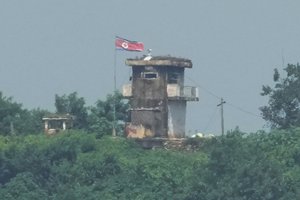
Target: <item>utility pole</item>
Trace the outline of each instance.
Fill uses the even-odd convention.
[[[220,106],[221,114],[221,127],[222,135],[224,135],[224,117],[223,104],[224,104],[227,102],[222,99],[224,98],[221,98],[221,100],[220,104],[216,105],[219,106]]]

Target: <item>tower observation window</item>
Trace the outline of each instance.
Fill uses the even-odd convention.
[[[175,72],[172,72],[168,74],[168,83],[173,84],[177,84],[179,81],[179,74]]]
[[[142,78],[149,79],[156,79],[158,77],[158,73],[154,72],[144,72],[141,74]]]

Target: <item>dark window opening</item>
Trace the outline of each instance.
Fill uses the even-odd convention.
[[[178,84],[179,82],[179,74],[177,73],[169,73],[168,76],[168,83],[173,84]]]
[[[154,72],[146,72],[142,73],[142,78],[149,79],[156,79],[158,76],[158,74]]]

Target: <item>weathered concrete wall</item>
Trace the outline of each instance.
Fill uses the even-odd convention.
[[[132,95],[132,84],[125,84],[127,85],[123,85],[122,90],[122,95],[125,97],[131,97]]]
[[[128,86],[123,88],[123,93],[125,97],[129,97],[131,101],[131,121],[126,131],[129,137],[141,138],[146,137],[179,138],[185,137],[186,101],[193,100],[197,100],[197,98],[185,97],[184,76],[184,72],[185,68],[192,68],[192,64],[191,60],[167,56],[157,56],[150,59],[127,59],[126,64],[132,67],[132,81],[131,88]]]
[[[167,87],[167,91],[168,97],[175,97],[180,96],[180,86],[177,84],[168,84]]]
[[[181,138],[185,137],[185,131],[186,111],[186,101],[169,101],[168,104],[168,137],[171,138]]]
[[[142,67],[133,67],[132,88],[132,92],[133,98],[131,103],[132,107],[131,116],[131,121],[133,125],[137,126],[142,124],[144,127],[154,133],[154,136],[159,137],[167,137],[167,106],[166,79],[166,75],[165,70],[157,67]],[[146,72],[153,73],[157,73],[157,78],[144,78],[142,74]]]
[[[129,138],[146,138],[151,137],[151,139],[154,135],[154,133],[150,131],[152,130],[146,128],[142,125],[140,125],[136,126],[131,124],[127,124],[126,127],[126,131],[128,139]]]

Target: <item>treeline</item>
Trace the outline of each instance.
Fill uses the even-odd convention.
[[[127,112],[129,105],[122,97],[122,95],[118,92],[112,95],[107,95],[106,100],[99,100],[92,106],[87,106],[84,97],[79,97],[76,91],[67,95],[55,95],[55,113],[60,114],[70,114],[75,116],[74,126],[73,129],[86,131],[89,132],[97,132],[101,138],[102,134],[111,133],[114,121],[113,111],[115,103],[116,109],[116,117],[115,126],[119,135],[123,134],[123,126],[128,117]],[[0,135],[20,135],[37,134],[43,132],[44,128],[42,118],[50,113],[48,110],[38,108],[30,110],[23,108],[22,104],[15,102],[11,97],[7,97],[0,91]]]
[[[0,92],[0,199],[10,200],[43,199],[47,200],[106,199],[140,199],[227,200],[287,200],[300,199],[300,127],[300,113],[300,64],[287,66],[284,70],[288,75],[282,78],[277,69],[274,70],[274,88],[264,85],[261,95],[269,97],[268,105],[261,108],[263,118],[267,121],[272,129],[271,133],[261,132],[246,134],[238,130],[230,131],[225,135],[209,139],[205,138],[189,139],[187,144],[197,148],[189,148],[194,150],[184,151],[160,149],[156,150],[145,150],[141,148],[134,142],[121,137],[114,138],[106,136],[111,133],[113,118],[113,105],[116,104],[116,123],[118,132],[122,135],[122,127],[127,117],[128,104],[122,100],[121,94],[108,95],[106,101],[98,100],[94,106],[86,106],[84,98],[78,96],[76,92],[67,95],[55,96],[56,113],[68,113],[76,116],[73,131],[48,137],[44,134],[36,134],[42,132],[43,128],[41,119],[48,111],[40,109],[28,110],[23,108],[21,104],[14,102],[12,98],[6,97]]]
[[[261,132],[248,135],[237,130],[229,132],[225,135],[209,139],[194,139],[188,141],[190,145],[198,145],[198,151],[183,151],[159,149],[153,150],[145,150],[139,147],[135,142],[121,138],[103,137],[99,138],[94,134],[89,134],[85,132],[70,132],[49,137],[42,135],[14,136],[0,136],[0,198],[8,200],[45,199],[53,200],[76,199],[154,199],[202,200],[228,199],[237,200],[246,199],[275,200],[273,199],[288,200],[299,199],[300,193],[300,128],[295,128],[289,130],[275,131],[268,133]]]

